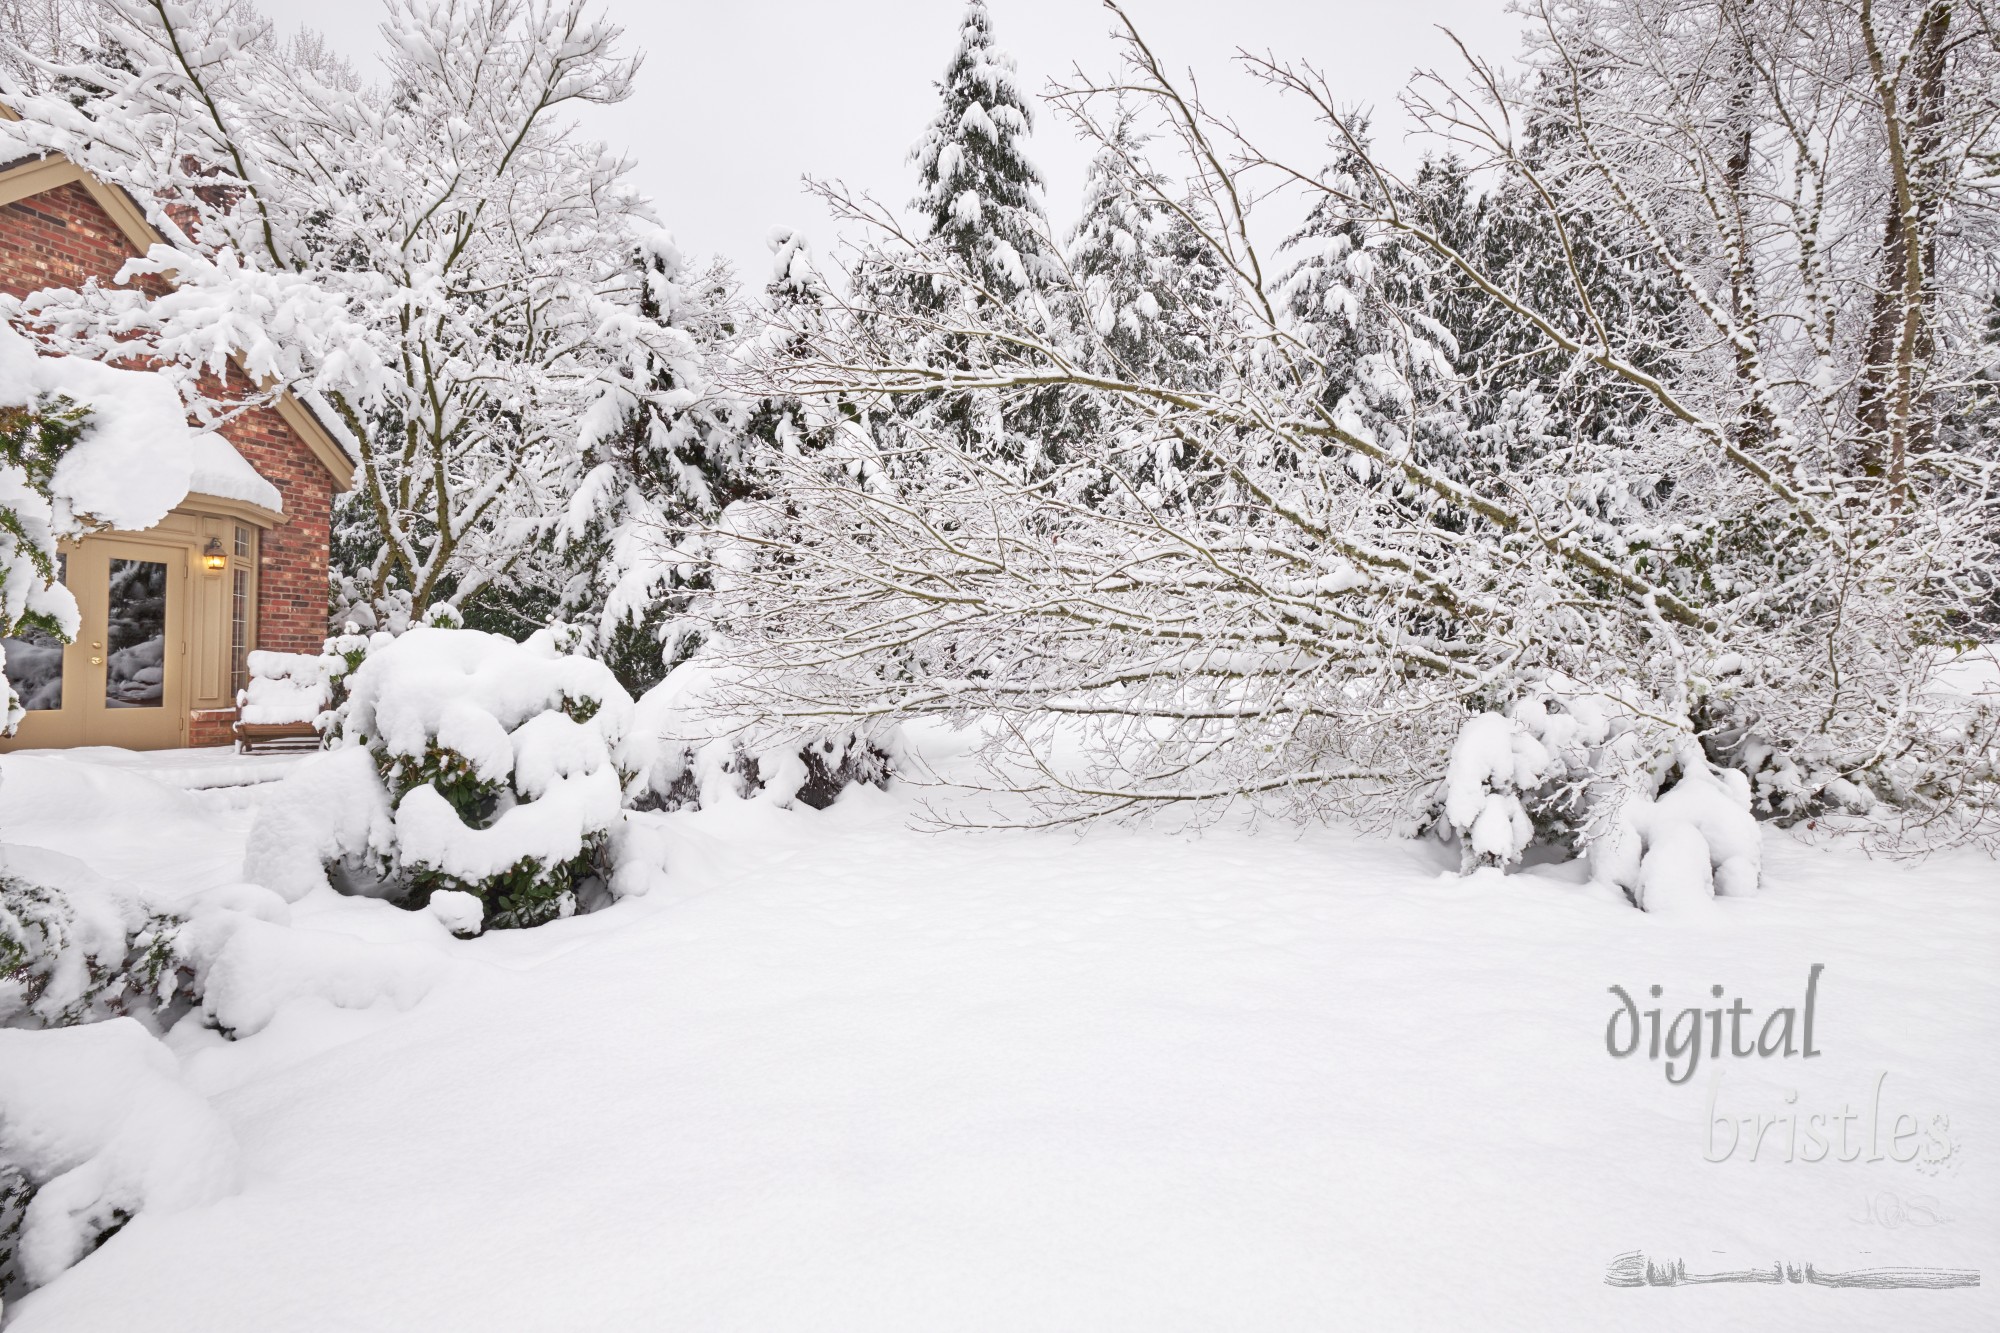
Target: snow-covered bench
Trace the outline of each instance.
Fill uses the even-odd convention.
[[[320,655],[254,651],[247,658],[248,680],[245,688],[238,693],[238,719],[234,728],[240,752],[247,753],[318,748],[319,736],[314,721],[331,702],[325,660]]]

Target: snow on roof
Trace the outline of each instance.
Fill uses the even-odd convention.
[[[362,458],[361,444],[322,395],[316,391],[302,388],[294,391],[294,396],[298,399],[314,422],[338,445],[352,463],[358,465]]]
[[[189,491],[196,494],[248,503],[282,513],[283,503],[279,489],[264,477],[223,437],[214,433],[200,433],[195,436]]]
[[[29,406],[45,395],[61,395],[90,410],[83,438],[58,462],[51,487],[59,528],[71,531],[88,520],[131,531],[152,527],[192,492],[279,509],[280,495],[224,438],[190,428],[180,397],[168,380],[151,372],[114,367],[76,357],[43,356],[17,331],[0,319],[0,406]]]

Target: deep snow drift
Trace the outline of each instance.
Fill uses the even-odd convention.
[[[1763,830],[1763,889],[1688,922],[1646,917],[1569,867],[1457,878],[1455,853],[1335,832],[924,833],[909,827],[923,792],[855,790],[825,812],[744,802],[644,819],[669,861],[659,888],[598,913],[462,942],[432,915],[319,891],[235,934],[238,1041],[188,1021],[169,1036],[181,1086],[204,1096],[234,1144],[232,1193],[140,1215],[94,1254],[6,1311],[6,1333],[362,1329],[1136,1329],[1997,1328],[1994,1127],[1999,1121],[2000,907],[1992,862],[1969,856],[1899,867]],[[171,791],[127,767],[0,759],[0,832],[174,897],[230,883],[262,788]],[[1892,1267],[1988,1271],[1979,1289],[1873,1291],[1802,1283],[1611,1287],[1606,1271],[1629,1251],[1698,1274],[1812,1263],[1820,1274]],[[1720,1056],[1703,1041],[1696,1065],[1606,1052],[1616,984],[1669,1025],[1684,1008],[1720,1010]],[[1732,1058],[1729,1006],[1799,1009],[1815,963],[1814,1057]],[[1801,1124],[1817,1114],[1835,1140],[1815,1161]],[[78,823],[77,783],[117,812]]]

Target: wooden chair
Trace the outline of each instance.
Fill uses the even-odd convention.
[[[248,682],[238,694],[238,718],[233,728],[240,754],[304,751],[320,748],[320,736],[314,721],[330,702],[324,660],[318,655],[258,651],[248,654]]]

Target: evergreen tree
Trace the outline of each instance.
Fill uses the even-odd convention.
[[[1066,252],[1071,281],[1077,289],[1076,313],[1088,360],[1118,374],[1196,388],[1210,382],[1216,361],[1214,315],[1222,303],[1225,278],[1211,248],[1201,241],[1193,221],[1194,204],[1172,202],[1166,180],[1144,157],[1146,139],[1128,114],[1121,112],[1092,164],[1085,183],[1082,213]]]
[[[1297,259],[1278,290],[1299,334],[1318,360],[1316,396],[1323,408],[1349,429],[1396,455],[1425,459],[1437,452],[1438,442],[1463,431],[1451,379],[1456,348],[1449,330],[1427,313],[1429,289],[1436,285],[1438,263],[1382,221],[1393,205],[1366,159],[1368,131],[1365,119],[1348,126],[1353,145],[1326,172],[1334,188],[1316,202],[1303,225],[1285,244]],[[1356,455],[1347,464],[1366,483],[1376,470]]]
[[[864,260],[855,273],[853,297],[864,326],[881,332],[896,329],[903,357],[974,374],[990,368],[989,347],[930,327],[937,323],[962,323],[994,312],[1032,328],[1048,327],[1047,290],[1057,266],[1039,196],[1042,178],[1024,154],[1033,114],[1016,84],[1014,60],[996,46],[984,0],[970,0],[959,33],[959,43],[939,85],[940,108],[911,154],[920,178],[913,206],[923,247],[917,255]],[[1007,395],[978,392],[920,395],[871,421],[874,446],[896,472],[926,472],[940,461],[932,447],[941,443],[1025,479],[1044,476],[1061,465],[1064,404],[1056,394],[1031,391]],[[914,322],[898,319],[905,312],[919,316]]]
[[[1191,389],[1211,388],[1220,362],[1215,315],[1221,306],[1224,277],[1210,248],[1200,241],[1186,205],[1172,203],[1167,182],[1145,159],[1146,137],[1122,108],[1088,171],[1080,218],[1072,233],[1066,256],[1071,289],[1066,306],[1068,333],[1079,363],[1114,377]],[[1121,472],[1152,504],[1190,493],[1189,458],[1181,440],[1136,441]],[[1087,395],[1067,395],[1058,429],[1072,435],[1102,429],[1097,402]]]
[[[1651,374],[1667,371],[1664,349],[1674,344],[1679,297],[1668,274],[1636,255],[1620,253],[1590,208],[1558,198],[1560,228],[1540,190],[1519,175],[1509,175],[1476,205],[1476,258],[1489,273],[1498,275],[1568,333],[1579,337],[1592,331],[1594,321],[1603,323]],[[1508,392],[1533,386],[1549,399],[1562,436],[1616,443],[1645,417],[1653,404],[1637,390],[1607,385],[1600,377],[1584,377],[1495,302],[1458,276],[1443,315],[1460,342],[1460,366],[1475,383],[1477,405],[1498,404]],[[1552,117],[1532,124],[1522,156],[1529,169],[1540,172],[1566,127]]]
[[[674,622],[708,577],[690,545],[725,506],[755,490],[744,406],[710,390],[709,362],[733,342],[738,328],[734,283],[720,262],[697,275],[665,233],[654,233],[636,248],[623,300],[610,317],[636,320],[646,327],[623,343],[631,352],[610,371],[596,410],[585,428],[590,466],[550,542],[562,578],[556,604],[564,618],[595,626],[594,648],[633,693],[642,692],[696,646],[676,639]]]
[[[1121,112],[1086,176],[1081,216],[1071,238],[1067,258],[1077,297],[1075,314],[1087,362],[1128,377],[1149,377],[1158,354],[1158,327],[1164,308],[1159,242],[1164,223],[1154,197],[1162,182],[1138,158],[1144,143],[1129,114]]]
[[[1041,282],[1047,268],[1044,214],[1038,197],[1044,182],[1023,151],[1033,121],[1029,105],[1016,86],[1014,60],[994,44],[991,21],[983,0],[970,0],[961,26],[959,45],[939,86],[942,106],[910,156],[919,168],[919,192],[913,202],[929,232],[981,287],[1005,302]]]

